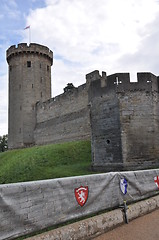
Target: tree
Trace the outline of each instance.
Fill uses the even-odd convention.
[[[0,136],[0,152],[3,152],[7,150],[8,148],[8,135],[2,135],[4,136]]]

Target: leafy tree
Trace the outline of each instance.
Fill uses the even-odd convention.
[[[2,135],[4,136],[0,136],[0,152],[3,152],[7,150],[8,148],[8,135]]]

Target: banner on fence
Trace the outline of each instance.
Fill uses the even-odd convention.
[[[85,176],[74,177],[57,179],[41,181],[21,183],[0,185],[0,240],[6,239],[10,239],[33,232],[46,227],[55,225],[69,220],[74,219],[101,211],[101,210],[114,208],[119,206],[125,201],[132,202],[156,195],[159,191],[159,169],[151,170],[124,172],[113,172],[102,174],[97,174]]]

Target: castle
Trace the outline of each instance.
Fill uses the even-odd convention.
[[[68,84],[64,89],[64,93],[51,99],[51,67],[53,63],[53,53],[45,46],[33,43],[28,46],[26,43],[22,43],[17,46],[13,45],[7,51],[7,60],[9,67],[9,120],[8,143],[10,149],[43,144],[90,139],[92,151],[92,167],[96,170],[121,170],[140,169],[159,166],[159,78],[151,73],[137,73],[138,82],[130,82],[129,73],[118,73],[108,76],[103,71],[101,76],[97,70],[86,75],[86,83],[76,88],[72,84]]]

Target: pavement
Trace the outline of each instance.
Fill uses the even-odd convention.
[[[159,209],[153,212],[138,218],[128,223],[130,224],[126,224],[116,228],[96,238],[93,239],[96,240],[159,240]]]

